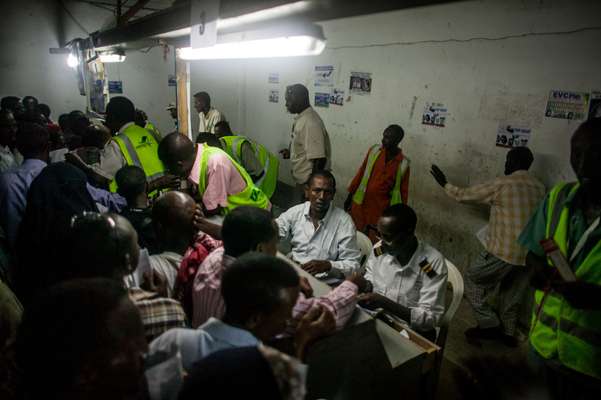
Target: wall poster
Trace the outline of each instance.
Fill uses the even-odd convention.
[[[371,93],[372,81],[372,74],[364,72],[351,72],[349,88],[349,92],[353,94],[365,95],[369,95]]]
[[[442,103],[432,102],[427,102],[425,106],[424,111],[422,117],[422,124],[427,125],[442,127],[444,127],[448,116],[448,110],[446,106]]]
[[[329,93],[315,93],[315,98],[314,103],[316,107],[329,107],[329,103],[330,95]]]
[[[496,140],[496,146],[508,148],[521,147],[527,147],[531,134],[531,128],[527,124],[521,123],[510,123],[505,121],[501,121],[498,126]]]
[[[589,97],[589,93],[558,90],[551,90],[549,96],[546,107],[545,116],[549,118],[556,118],[572,120],[577,120],[584,119],[586,113],[588,109]]]
[[[274,103],[278,103],[279,101],[279,90],[270,90],[269,93],[269,102]]]
[[[314,86],[319,87],[330,87],[334,86],[334,66],[330,65],[324,65],[320,66],[314,66]]]

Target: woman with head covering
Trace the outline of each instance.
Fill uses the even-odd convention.
[[[18,267],[15,273],[15,279],[17,294],[23,303],[27,303],[35,293],[53,283],[58,281],[61,265],[61,249],[68,245],[65,241],[72,217],[85,211],[99,211],[87,188],[86,174],[74,166],[64,162],[48,165],[33,181],[28,192],[26,210],[20,225],[17,241],[17,249]]]

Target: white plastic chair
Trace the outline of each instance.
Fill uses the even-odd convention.
[[[356,235],[357,244],[359,248],[362,255],[362,261],[361,268],[364,265],[372,250],[373,246],[371,240],[363,233],[357,230]]]

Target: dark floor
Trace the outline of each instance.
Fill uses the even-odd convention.
[[[522,340],[517,348],[510,348],[502,344],[494,342],[482,342],[482,347],[477,347],[466,342],[464,335],[465,330],[476,325],[469,305],[464,299],[455,315],[450,327],[444,352],[444,358],[441,370],[437,394],[438,399],[452,400],[459,399],[456,388],[454,374],[460,372],[466,358],[481,356],[501,356],[513,359],[526,358],[528,346],[524,334]],[[272,198],[273,210],[275,216],[297,203],[293,197],[293,187],[278,181],[278,187]]]

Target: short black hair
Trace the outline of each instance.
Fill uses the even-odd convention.
[[[407,232],[414,233],[416,228],[417,222],[417,216],[415,212],[412,208],[405,204],[398,204],[387,207],[382,213],[382,217],[389,217],[394,218],[396,223],[398,224],[397,226]]]
[[[230,125],[228,121],[223,120],[218,122],[217,122],[214,127],[214,129],[220,128],[227,132],[231,135],[233,133]]]
[[[41,103],[43,104],[38,104],[38,106],[37,106],[40,112],[47,118],[49,118],[51,113],[50,107],[46,104]]]
[[[395,134],[401,138],[401,141],[404,137],[404,135],[405,133],[403,129],[400,125],[396,124],[391,124],[385,129],[388,130],[392,130]]]
[[[533,163],[534,159],[533,155],[530,149],[526,147],[514,147],[509,152],[515,163],[519,168],[519,169],[528,170]]]
[[[24,389],[31,392],[33,398],[40,398],[64,392],[76,383],[82,372],[102,352],[111,351],[114,345],[108,325],[110,316],[127,298],[127,294],[121,282],[104,279],[88,279],[63,282],[45,291],[25,309],[16,342],[17,362],[23,373]]]
[[[135,197],[142,193],[145,193],[147,180],[143,169],[133,165],[120,168],[115,175],[115,179],[117,186],[118,193],[125,198],[129,203],[133,201]]]
[[[197,137],[196,139],[196,143],[202,144],[206,143],[208,145],[212,147],[217,147],[221,148],[221,143],[218,137],[214,134],[206,132],[200,132]]]
[[[225,271],[222,279],[221,290],[226,309],[226,315],[231,319],[237,322],[244,323],[254,316],[261,314],[268,314],[278,307],[282,303],[281,290],[299,286],[299,277],[294,268],[282,259],[260,253],[251,252],[240,257],[231,265]]]
[[[130,272],[121,270],[123,257],[130,252],[130,242],[131,238],[128,232],[123,228],[123,224],[129,224],[125,218],[116,214],[85,213],[74,217],[67,239],[68,246],[65,250],[63,280],[79,278],[89,278],[100,277],[112,279],[120,278]]]
[[[38,99],[33,96],[29,95],[27,96],[25,96],[22,100],[22,104],[25,105],[28,101],[33,100],[35,102],[36,106],[39,104]]]
[[[224,218],[221,230],[225,253],[233,257],[237,257],[247,252],[255,250],[258,244],[267,242],[275,237],[278,233],[274,226],[274,222],[270,213],[266,210],[251,206],[242,206],[236,208]]]
[[[29,122],[20,122],[16,138],[16,144],[17,148],[24,158],[30,158],[41,155],[44,150],[49,150],[49,142],[50,140],[48,131],[46,127],[40,124]]]
[[[288,86],[286,89],[287,92],[293,93],[298,96],[302,99],[307,101],[308,103],[309,99],[309,92],[306,86],[305,86],[301,84],[295,84]]]
[[[58,123],[60,127],[63,132],[67,130],[69,130],[68,129],[70,125],[70,119],[69,114],[65,113],[63,114],[61,114],[58,119]]]
[[[210,96],[207,92],[201,91],[202,92],[198,92],[192,96],[195,98],[198,98],[204,101],[207,106],[210,106],[211,102],[211,100]]]
[[[334,191],[336,188],[336,180],[334,176],[330,171],[324,170],[320,170],[318,171],[312,172],[307,181],[307,185],[310,187],[312,183],[313,179],[317,178],[315,177],[320,177],[325,178],[331,181]]]
[[[119,122],[131,122],[135,121],[136,114],[136,110],[134,105],[132,101],[127,98],[123,96],[112,97],[106,108],[106,113],[108,117],[109,113],[113,119]]]
[[[160,160],[164,163],[167,168],[173,167],[177,162],[182,161],[193,155],[195,150],[194,145],[188,137],[183,135],[178,132],[172,132],[163,138],[160,142],[158,148],[158,155]]]
[[[15,108],[19,105],[17,104],[20,103],[20,98],[16,96],[4,96],[0,101],[0,108],[3,109],[8,109],[15,112]]]

